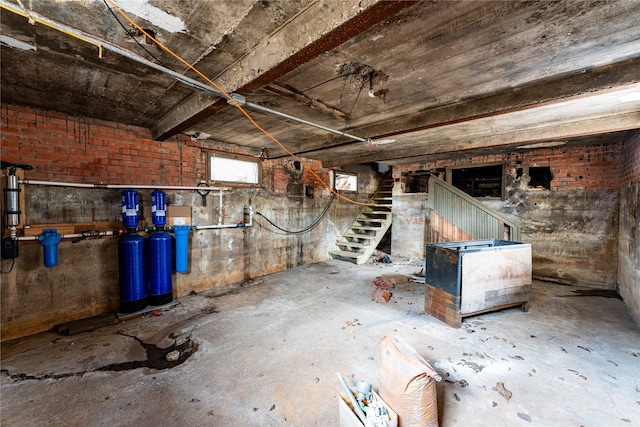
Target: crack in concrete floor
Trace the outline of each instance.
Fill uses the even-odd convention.
[[[172,333],[168,337],[173,340],[173,344],[167,347],[161,347],[157,344],[148,343],[134,335],[127,334],[121,331],[117,331],[118,335],[132,338],[140,344],[146,353],[146,359],[129,361],[110,364],[89,370],[56,374],[49,373],[41,375],[33,375],[25,373],[12,373],[7,369],[0,370],[1,373],[8,376],[15,381],[23,381],[34,380],[38,381],[51,379],[56,380],[73,377],[80,377],[90,372],[107,371],[122,371],[143,368],[149,368],[159,370],[171,369],[183,363],[198,350],[198,344],[191,338],[191,331],[184,339],[182,334],[176,334]],[[175,352],[177,352],[177,357],[171,357]]]

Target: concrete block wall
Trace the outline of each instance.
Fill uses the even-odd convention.
[[[622,174],[620,192],[619,241],[618,252],[618,290],[639,327],[640,325],[640,131],[636,131],[634,137],[623,143],[623,151]]]
[[[540,149],[405,165],[393,168],[397,186],[401,189],[402,173],[411,171],[424,170],[442,171],[447,168],[468,167],[499,162],[505,165],[505,198],[481,198],[481,202],[520,223],[522,227],[522,241],[532,244],[534,277],[562,283],[612,289],[616,288],[618,248],[619,194],[621,182],[623,148],[624,140],[617,143],[584,146],[544,148]],[[529,167],[550,167],[553,177],[550,190],[529,189]],[[392,243],[392,253],[405,250],[408,242],[395,239]],[[394,227],[415,228],[415,224],[394,223]],[[428,211],[423,215],[427,220],[424,227],[428,227]],[[393,235],[400,236],[404,232],[396,231]],[[428,195],[423,193],[425,206]],[[415,196],[408,194],[400,197]]]
[[[206,178],[206,149],[257,156],[235,145],[177,137],[162,142],[154,141],[146,129],[83,117],[13,105],[1,104],[2,160],[34,166],[34,170],[25,172],[25,179],[85,183],[192,186]],[[0,290],[1,341],[49,329],[54,325],[117,310],[118,300],[117,238],[87,239],[74,244],[65,239],[58,247],[58,267],[44,268],[42,250],[38,243],[20,242],[20,254],[12,268],[13,260],[2,260],[2,286]],[[275,229],[263,218],[255,215],[253,227],[195,231],[190,234],[189,272],[173,276],[174,296],[179,296],[249,279],[303,264],[323,261],[334,247],[335,230],[345,231],[361,207],[341,201],[336,212],[332,208],[318,226],[308,233],[289,235]],[[324,182],[328,182],[330,172],[317,162],[303,160],[298,170],[290,159],[262,161],[262,186],[258,188],[235,188],[223,196],[225,223],[233,223],[242,218],[244,205],[249,205],[283,228],[295,231],[303,229],[313,223],[331,201],[330,194],[310,172],[313,167]],[[28,224],[40,224],[106,221],[121,221],[120,190],[90,189],[28,185],[24,187],[26,219]],[[205,208],[196,191],[167,191],[167,204],[192,207],[192,222],[199,225],[218,224],[218,199],[210,194]],[[354,198],[365,202],[375,190],[380,175],[370,169],[362,168],[358,172],[362,184]],[[151,190],[139,190],[141,204],[149,204]],[[307,196],[306,187],[313,189],[313,196]]]

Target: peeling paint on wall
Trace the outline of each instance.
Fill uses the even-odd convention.
[[[158,8],[149,4],[147,0],[113,0],[122,10],[135,15],[148,21],[152,24],[165,30],[173,33],[178,32],[185,32],[186,28],[185,24],[180,18],[173,16]]]

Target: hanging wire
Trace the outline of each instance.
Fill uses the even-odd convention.
[[[7,271],[0,271],[1,274],[7,274],[11,273],[14,267],[15,263],[15,258],[13,258],[12,261],[10,269]]]
[[[328,211],[331,205],[336,198],[335,195],[332,195],[330,200],[323,210],[319,217],[309,226],[304,229],[300,230],[294,231],[287,230],[277,225],[264,215],[260,212],[256,212],[255,215],[261,216],[263,218],[270,224],[274,227],[280,230],[286,234],[293,234],[291,235],[299,234],[303,234],[308,232],[314,229],[321,221],[324,217]]]
[[[159,64],[166,67],[166,65],[160,60],[151,52],[135,38],[135,37],[124,25],[113,11],[111,7],[108,4],[106,0],[103,0],[103,2],[112,15],[120,25],[130,37],[140,47],[155,60]]]
[[[328,83],[334,80],[356,74],[358,74],[355,72],[339,75],[317,84],[311,87],[301,91],[301,93],[304,93],[314,89],[318,87]]]
[[[125,19],[146,36],[164,50],[185,65],[217,90],[247,118],[252,123],[254,127],[260,131],[280,147],[283,151],[296,160],[302,162],[302,160],[290,150],[281,143],[276,137],[259,125],[247,111],[229,94],[221,87],[205,75],[194,66],[185,60],[155,38],[136,23],[112,0],[108,0],[113,6]],[[344,200],[357,205],[368,206],[378,206],[375,204],[365,203],[350,199],[344,196],[329,186],[321,176],[309,167],[309,173],[313,176],[330,192],[336,196]]]
[[[351,117],[351,115],[356,105],[364,86],[364,81],[362,81],[359,90],[352,106],[347,115],[347,117]],[[337,138],[341,138],[346,132],[349,121],[349,119],[346,119],[342,135]]]
[[[297,93],[304,94],[311,90],[328,83],[334,80],[356,74],[358,74],[354,72],[345,74],[333,77],[329,79],[319,83],[309,88],[300,91]],[[276,97],[281,97],[286,98],[287,96],[279,94],[273,94],[253,93],[249,93],[235,92],[244,96],[253,96]]]

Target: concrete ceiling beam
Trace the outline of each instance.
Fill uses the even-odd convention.
[[[580,70],[548,79],[536,81],[524,86],[516,87],[509,91],[503,91],[480,98],[471,99],[437,108],[427,109],[417,114],[400,117],[389,121],[348,129],[349,133],[365,138],[381,139],[428,129],[527,109],[540,104],[568,98],[577,95],[594,93],[615,87],[622,86],[640,81],[640,55],[609,65]],[[346,141],[331,142],[336,139],[328,135],[324,138],[315,138],[309,141],[300,141],[288,147],[294,153],[315,158],[314,152],[323,151],[330,148],[359,143]],[[269,153],[273,159],[287,154],[276,148]]]
[[[280,30],[264,40],[250,52],[246,54],[213,80],[227,92],[252,92],[272,82],[310,60],[339,45],[415,3],[411,1],[364,0],[359,2],[329,1],[325,0],[303,11]],[[214,96],[195,93],[169,114],[162,118],[151,127],[151,134],[155,140],[165,140],[192,127],[221,109],[227,106],[226,100],[222,100]]]
[[[264,86],[264,90],[279,95],[293,99],[299,103],[313,109],[324,113],[340,120],[346,121],[350,119],[350,116],[346,113],[336,108],[332,107],[317,99],[308,96],[296,89],[288,85],[279,85],[275,83]]]
[[[375,147],[364,155],[360,150],[357,155],[349,146],[338,147],[330,151],[319,151],[308,157],[322,161],[324,167],[375,162],[396,161],[400,159],[406,164],[434,155],[507,146],[520,146],[539,141],[564,140],[591,135],[602,134],[633,129],[637,128],[640,121],[640,84],[633,84],[623,87],[546,103],[529,108],[453,123],[446,123],[410,133],[397,136],[398,143]]]

